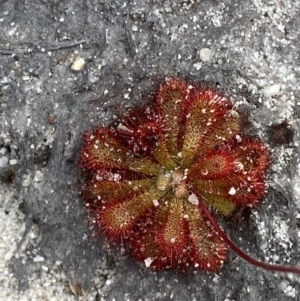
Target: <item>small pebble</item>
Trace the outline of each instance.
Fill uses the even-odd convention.
[[[10,165],[16,165],[17,164],[17,160],[15,159],[10,159],[9,162]]]
[[[202,48],[199,53],[200,57],[200,58],[203,62],[207,62],[211,60],[213,52],[208,48]]]
[[[271,97],[277,95],[278,95],[278,94],[280,90],[280,85],[278,84],[274,84],[269,86],[263,89],[263,93],[265,96],[266,97]]]
[[[5,156],[1,157],[0,158],[0,168],[3,168],[7,166],[8,162],[8,158]]]
[[[85,61],[84,59],[80,57],[76,57],[74,61],[71,66],[71,69],[75,71],[79,71],[83,69],[85,65]]]
[[[32,261],[37,262],[43,262],[45,260],[44,257],[38,255],[32,259],[34,260]]]

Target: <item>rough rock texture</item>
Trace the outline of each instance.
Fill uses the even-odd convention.
[[[83,132],[101,123],[107,124],[114,120],[114,115],[135,104],[151,101],[151,95],[161,81],[170,76],[179,76],[194,81],[206,81],[228,91],[234,101],[249,117],[253,131],[270,144],[273,152],[273,164],[269,174],[270,189],[268,198],[257,211],[243,213],[234,220],[220,221],[228,233],[242,248],[258,258],[272,262],[300,264],[299,248],[300,200],[299,128],[300,106],[300,60],[299,56],[300,26],[300,2],[291,0],[195,1],[98,1],[94,0],[42,1],[14,1],[0,1],[0,227],[2,234],[0,241],[0,282],[6,300],[76,300],[71,291],[78,295],[85,293],[85,300],[256,300],[296,300],[299,292],[299,277],[264,271],[244,262],[232,253],[219,274],[203,272],[185,274],[170,272],[154,273],[132,262],[125,252],[108,249],[104,241],[92,237],[80,194],[81,177],[76,166]],[[279,124],[290,129],[289,134],[279,128]],[[77,60],[80,64],[72,65]]]

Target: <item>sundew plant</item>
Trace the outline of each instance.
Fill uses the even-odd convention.
[[[215,214],[230,216],[235,210],[259,204],[263,200],[266,193],[266,174],[270,160],[269,149],[262,141],[255,137],[249,137],[244,134],[242,128],[242,120],[246,118],[236,109],[225,94],[208,86],[192,84],[180,79],[169,79],[160,86],[154,96],[153,103],[148,106],[135,107],[126,111],[118,126],[100,126],[92,131],[84,134],[84,144],[80,154],[79,165],[85,172],[86,180],[83,193],[87,208],[92,212],[91,216],[96,232],[102,233],[111,244],[127,245],[134,259],[143,263],[152,270],[178,269],[182,270],[197,269],[218,271],[226,259],[228,246],[244,259],[253,264],[269,270],[300,273],[299,267],[274,265],[257,260],[244,253],[230,240],[216,221]]]

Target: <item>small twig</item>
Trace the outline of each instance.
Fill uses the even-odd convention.
[[[12,50],[0,49],[0,54],[4,55],[8,55],[17,54],[17,53]],[[19,55],[20,52],[18,52]]]
[[[136,53],[135,48],[134,41],[133,43],[132,35],[128,27],[127,26],[125,19],[124,18],[124,23],[125,33],[126,37],[127,45],[126,49],[132,59],[134,57]]]
[[[69,44],[61,45],[54,46],[48,49],[50,51],[56,51],[61,49],[65,49],[69,48],[74,47],[87,42],[87,40],[83,40]]]
[[[4,55],[23,54],[29,54],[33,52],[34,51],[38,51],[42,52],[41,49],[45,48],[45,52],[50,51],[58,51],[58,50],[71,48],[87,42],[87,40],[82,40],[80,41],[68,44],[63,44],[49,47],[48,49],[47,46],[40,46],[40,48],[36,47],[32,47],[34,48],[33,51],[29,52],[28,53],[28,49],[24,50],[16,50],[4,49],[0,49],[0,54]],[[31,46],[30,48],[32,48]]]

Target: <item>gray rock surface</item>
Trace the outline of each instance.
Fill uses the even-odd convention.
[[[227,91],[238,106],[248,114],[255,133],[271,144],[273,164],[269,174],[270,189],[267,200],[247,218],[242,218],[234,224],[221,220],[222,225],[241,248],[260,259],[278,263],[300,264],[299,248],[300,200],[299,128],[300,94],[299,84],[300,72],[299,46],[300,36],[300,2],[291,0],[217,1],[212,0],[150,1],[145,0],[127,1],[70,0],[66,1],[0,0],[0,196],[1,212],[0,227],[2,234],[0,241],[0,285],[6,300],[76,300],[71,290],[85,300],[208,300],[221,301],[256,300],[298,300],[300,277],[265,271],[250,265],[231,252],[220,273],[201,272],[186,274],[175,272],[152,273],[143,266],[133,262],[127,254],[108,247],[104,241],[92,235],[80,194],[82,178],[76,165],[83,132],[100,124],[109,124],[117,113],[132,105],[151,101],[152,93],[166,77],[183,77],[197,82],[205,80]],[[271,126],[285,122],[294,134],[290,140],[275,144]],[[86,64],[70,68],[77,59]]]

